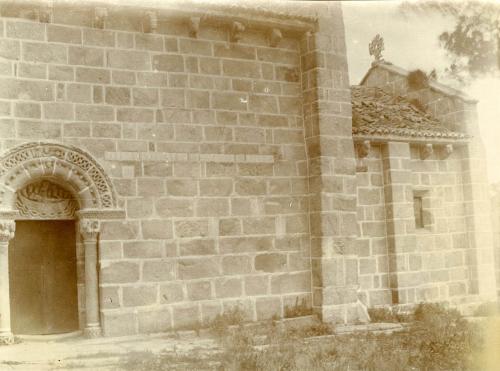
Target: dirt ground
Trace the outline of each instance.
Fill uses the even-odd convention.
[[[31,339],[25,339],[20,343],[7,346],[0,346],[0,370],[31,371],[61,370],[82,371],[110,371],[122,370],[125,368],[117,366],[128,356],[135,353],[139,358],[142,353],[169,353],[176,357],[188,355],[195,358],[205,353],[217,352],[217,346],[214,340],[204,335],[198,336],[193,332],[183,332],[185,333],[147,335],[113,338],[85,339],[78,337],[67,339],[47,341],[39,341]]]

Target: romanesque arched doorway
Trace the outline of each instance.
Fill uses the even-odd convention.
[[[27,305],[19,302],[30,298],[19,296],[22,290],[40,290],[40,285],[34,286],[23,280],[22,264],[33,263],[33,271],[47,269],[47,276],[40,275],[45,285],[51,285],[38,302],[40,310],[25,311],[21,317],[15,317],[15,328],[19,328],[17,320],[24,321],[31,316],[38,315],[37,327],[44,323],[52,328],[41,329],[42,333],[59,332],[78,326],[88,337],[99,336],[101,332],[99,307],[98,258],[98,243],[100,220],[122,218],[125,213],[118,209],[117,199],[111,182],[100,165],[87,153],[75,147],[54,143],[34,142],[15,147],[0,157],[0,340],[9,341],[12,337],[11,306]],[[68,279],[61,303],[49,302],[57,297],[61,279]],[[67,303],[71,308],[64,315],[66,319],[58,322],[50,311],[58,312]],[[57,237],[49,238],[45,235],[53,233],[62,227],[67,233],[59,233]],[[57,265],[68,274],[57,272]],[[9,253],[18,246],[20,251],[12,252],[9,260]],[[12,291],[10,287],[10,280],[14,280]],[[75,296],[76,284],[80,293]],[[77,285],[76,276],[82,277]],[[9,269],[9,262],[15,266]]]

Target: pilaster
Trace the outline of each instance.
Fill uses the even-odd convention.
[[[9,241],[14,237],[15,229],[15,222],[12,220],[0,220],[0,343],[11,343],[13,340],[13,336],[11,331],[10,312],[10,300],[9,277]]]
[[[389,263],[389,277],[393,304],[400,304],[414,303],[416,301],[415,288],[422,283],[422,272],[410,270],[410,255],[415,252],[416,246],[415,224],[410,162],[410,144],[402,142],[388,142],[382,147],[384,182],[384,191],[386,203],[386,214],[387,240]]]

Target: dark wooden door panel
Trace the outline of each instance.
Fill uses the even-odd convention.
[[[11,242],[9,250],[11,306],[13,332],[20,334],[48,334],[68,332],[78,329],[76,270],[75,228],[74,221],[17,221],[15,237]]]

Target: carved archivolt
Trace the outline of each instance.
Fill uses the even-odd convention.
[[[12,209],[18,198],[13,193],[24,188],[28,184],[33,183],[41,179],[56,180],[55,182],[67,186],[78,202],[80,209],[115,209],[117,205],[116,195],[113,189],[111,181],[106,175],[102,167],[87,153],[75,147],[54,143],[46,143],[37,142],[21,145],[10,150],[0,158],[0,209]],[[27,190],[18,194],[26,196]],[[26,203],[26,197],[21,201]]]

